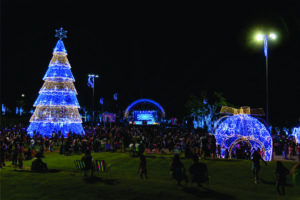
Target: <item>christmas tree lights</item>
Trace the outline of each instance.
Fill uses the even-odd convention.
[[[27,130],[28,134],[32,136],[34,132],[38,133],[44,136],[51,136],[53,131],[57,132],[60,131],[65,137],[69,131],[70,132],[78,134],[84,133],[82,125],[82,121],[78,111],[80,107],[76,96],[77,92],[74,85],[75,80],[71,71],[71,67],[67,57],[67,52],[63,43],[62,38],[66,37],[66,32],[61,28],[60,30],[56,30],[57,34],[56,35],[59,39],[54,49],[52,58],[50,62],[49,67],[43,79],[45,82],[39,92],[39,95],[33,106],[36,108],[30,120],[30,124]]]

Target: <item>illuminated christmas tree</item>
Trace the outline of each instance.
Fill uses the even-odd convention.
[[[62,28],[56,31],[55,37],[60,37],[53,51],[53,56],[48,69],[43,79],[45,82],[39,92],[39,95],[33,106],[36,108],[30,120],[30,124],[27,130],[28,134],[32,136],[34,131],[44,136],[50,136],[54,130],[57,134],[59,130],[65,137],[69,131],[78,134],[84,133],[82,125],[82,121],[78,111],[80,107],[76,96],[77,92],[74,85],[75,80],[72,74],[70,64],[67,58],[67,53],[62,38],[66,37],[66,32]]]

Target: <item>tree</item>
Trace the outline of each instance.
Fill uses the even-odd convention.
[[[198,127],[203,128],[207,127],[208,131],[211,131],[212,127],[212,126],[216,120],[219,116],[218,112],[222,106],[224,106],[228,105],[225,98],[223,97],[223,93],[219,92],[215,92],[211,94],[208,94],[204,89],[202,92],[201,90],[199,97],[195,96],[196,95],[191,95],[185,106],[188,116],[190,116],[194,118],[194,127],[196,128]]]
[[[71,67],[67,57],[67,52],[64,46],[62,39],[65,35],[66,31],[61,28],[60,30],[56,30],[57,34],[56,35],[59,39],[54,49],[52,59],[50,62],[49,67],[43,79],[45,81],[39,92],[39,95],[34,104],[35,110],[30,120],[30,124],[27,131],[32,136],[34,131],[38,132],[44,136],[51,136],[52,131],[58,132],[60,130],[62,134],[66,136],[69,131],[79,134],[84,132],[82,125],[82,121],[78,111],[80,107],[76,96],[77,92],[73,83],[75,80],[71,71]]]

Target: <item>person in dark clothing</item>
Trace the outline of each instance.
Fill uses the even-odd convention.
[[[81,160],[83,160],[85,164],[85,176],[87,176],[87,171],[90,170],[91,170],[91,176],[93,176],[94,168],[95,168],[93,162],[93,161],[90,150],[86,150],[84,155],[83,155]]]
[[[17,149],[16,147],[13,151],[12,161],[12,165],[17,165],[17,161],[18,155]]]
[[[211,153],[214,160],[217,158],[216,151],[216,139],[214,135],[212,135],[212,137],[210,147]]]
[[[258,172],[259,172],[261,167],[260,164],[260,160],[262,160],[265,164],[266,165],[268,164],[263,160],[261,156],[258,152],[259,150],[260,152],[259,148],[258,150],[254,151],[252,160],[252,170],[255,177],[255,184],[257,184],[258,178]]]
[[[143,155],[141,155],[140,158],[139,169],[138,171],[140,174],[141,179],[143,179],[143,174],[144,174],[146,179],[148,179],[147,173],[146,160],[145,156]]]
[[[26,160],[31,160],[32,158],[32,154],[31,156],[32,152],[30,146],[27,151],[24,153],[25,159]]]
[[[208,140],[206,136],[205,135],[201,137],[200,140],[200,156],[202,159],[202,154],[203,156],[204,161],[206,156],[207,150]]]
[[[192,158],[194,154],[193,153],[191,150],[191,147],[189,141],[186,145],[185,152],[185,157],[188,158]]]
[[[4,160],[5,155],[6,147],[2,141],[0,141],[0,168],[4,168],[5,164],[5,158]]]
[[[35,156],[36,158],[32,161],[31,170],[37,172],[47,172],[48,170],[47,164],[43,162],[41,158],[43,157],[42,153],[40,152],[38,152]]]
[[[180,158],[178,154],[175,154],[175,155],[172,162],[170,166],[170,173],[172,176],[171,181],[172,183],[172,179],[176,179],[178,183],[178,185],[181,185],[181,182],[183,178],[185,170],[183,163],[180,160]]]
[[[289,170],[283,166],[282,162],[281,161],[277,161],[276,164],[277,164],[275,173],[276,179],[276,188],[280,196],[281,195],[285,195],[286,176],[289,174]],[[280,189],[280,185],[282,189],[282,194],[280,190]]]
[[[205,163],[199,163],[198,160],[199,160],[198,156],[195,155],[193,158],[193,162],[189,169],[189,172],[192,176],[191,184],[197,183],[198,185],[198,187],[202,187],[201,183],[204,183],[208,181],[208,172],[207,167]]]

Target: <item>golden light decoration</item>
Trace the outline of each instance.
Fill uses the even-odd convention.
[[[235,108],[226,106],[222,106],[220,113],[225,114],[234,114],[232,115],[244,114],[260,116],[264,116],[265,114],[263,109],[261,108],[250,109],[250,107],[244,106],[245,107]]]
[[[82,123],[82,121],[78,111],[77,107],[69,106],[64,107],[58,106],[45,107],[37,106],[36,110],[35,111],[30,120],[30,122],[45,122],[49,121],[50,122],[67,122],[71,120],[72,122],[77,123]]]
[[[68,54],[64,53],[58,52],[59,53],[54,53],[52,58],[50,62],[51,65],[63,65],[67,66],[66,65],[70,67],[71,69],[70,64],[68,60],[66,55]]]
[[[77,92],[76,90],[73,82],[59,82],[56,80],[54,81],[45,81],[45,82],[39,92],[41,92],[40,93],[45,91],[46,92],[62,92],[60,91],[67,92],[74,92],[77,96]]]

